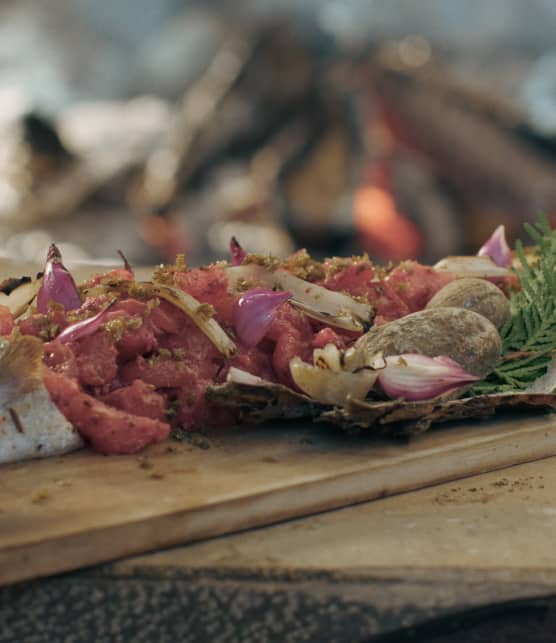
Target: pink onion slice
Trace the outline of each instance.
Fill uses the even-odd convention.
[[[235,236],[233,236],[230,241],[230,250],[231,262],[232,266],[238,266],[242,264],[246,256],[246,252],[237,240]]]
[[[246,346],[251,347],[255,346],[262,340],[272,323],[280,306],[292,297],[292,293],[288,291],[277,291],[261,288],[257,288],[248,291],[237,301],[234,312],[234,327],[239,340]]]
[[[92,317],[67,326],[54,340],[63,343],[71,342],[93,334],[97,331],[104,322],[107,314],[111,307],[116,303],[117,299],[115,298],[109,302],[107,306]]]
[[[61,253],[54,243],[49,248],[44,274],[43,273],[42,282],[37,295],[37,310],[42,313],[47,313],[50,301],[62,305],[65,310],[71,310],[79,308],[82,304],[80,295],[72,276],[62,263]]]
[[[378,377],[378,382],[386,395],[393,399],[403,399],[409,401],[416,401],[430,399],[464,384],[480,380],[481,378],[467,372],[457,362],[446,356],[439,356],[433,358],[418,354],[408,354],[385,357],[386,368],[381,371]]]
[[[499,225],[490,237],[480,249],[477,254],[479,256],[488,256],[499,266],[504,267],[508,267],[512,265],[512,258],[511,251],[505,237],[505,229],[504,225]]]
[[[283,269],[271,270],[257,264],[242,264],[244,265],[227,268],[227,272],[230,287],[235,289],[241,280],[252,281],[262,286],[290,291],[292,295],[292,305],[301,310],[308,316],[323,322],[328,325],[358,332],[366,331],[371,324],[374,312],[371,305],[356,300],[342,292],[337,292],[299,278]]]

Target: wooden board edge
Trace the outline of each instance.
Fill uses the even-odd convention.
[[[190,509],[126,524],[90,530],[15,548],[11,547],[0,551],[0,586],[75,569],[146,552],[262,526],[410,491],[451,481],[493,470],[542,459],[556,455],[556,432],[546,425],[533,430],[517,430],[510,436],[495,436],[479,445],[455,445],[453,452],[446,452],[440,463],[434,462],[435,450],[426,451],[413,461],[406,462],[403,467],[390,470],[386,467],[343,473],[327,479],[321,479],[222,502],[201,508]],[[425,486],[421,480],[422,465],[429,465],[434,474]],[[497,465],[491,465],[493,450],[497,451]],[[130,526],[133,531],[133,542],[130,542]]]

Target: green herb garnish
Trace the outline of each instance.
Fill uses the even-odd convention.
[[[535,224],[525,224],[525,229],[536,245],[535,260],[531,263],[527,260],[523,245],[519,240],[516,244],[516,253],[521,265],[515,272],[520,280],[520,290],[510,298],[511,317],[501,330],[502,347],[502,356],[498,366],[486,379],[472,387],[470,393],[474,395],[500,393],[527,389],[537,379],[545,374],[556,350],[556,230],[552,229],[546,216],[539,215]]]

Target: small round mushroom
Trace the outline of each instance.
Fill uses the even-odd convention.
[[[450,282],[436,293],[428,303],[426,308],[431,309],[443,307],[454,307],[467,309],[482,315],[491,321],[497,328],[501,328],[510,317],[510,306],[509,301],[500,288],[487,280],[475,278],[462,278]]]

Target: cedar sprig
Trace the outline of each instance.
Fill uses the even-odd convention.
[[[516,244],[516,254],[519,260],[520,266],[515,272],[519,279],[521,289],[510,298],[511,317],[501,330],[501,334],[503,346],[501,359],[496,369],[483,381],[474,386],[471,390],[472,394],[485,394],[506,392],[526,389],[539,377],[545,374],[556,349],[556,230],[552,229],[546,216],[539,215],[535,224],[525,224],[525,229],[536,245],[536,255],[534,261],[530,263],[526,257],[523,245],[519,240]]]

